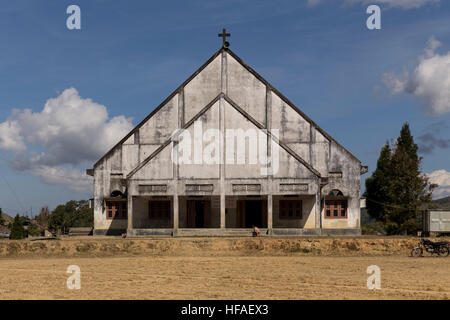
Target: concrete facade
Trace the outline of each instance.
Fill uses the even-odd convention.
[[[215,54],[146,118],[104,156],[87,172],[94,176],[94,234],[118,234],[125,231],[130,235],[202,235],[209,236],[249,234],[250,223],[258,226],[264,235],[283,235],[360,234],[360,175],[366,171],[359,160],[332,138],[230,50],[222,47]],[[273,146],[277,147],[279,167],[265,175],[261,174],[261,164],[249,161],[251,151],[247,150],[241,162],[195,163],[180,163],[172,159],[179,146],[176,130],[183,129],[194,137],[199,123],[204,133],[209,129],[219,130],[224,136],[219,151],[221,159],[225,159],[229,147],[237,143],[234,137],[228,138],[225,133],[228,129],[257,132],[262,142],[257,151],[271,158]],[[326,216],[326,203],[333,200],[346,202],[346,217],[333,219]],[[280,202],[298,203],[299,216],[284,219],[280,213]],[[108,218],[109,202],[126,204],[126,217]],[[164,218],[151,215],[151,211],[163,202],[169,206]],[[197,142],[207,151],[208,143],[201,139]],[[252,149],[249,142],[245,147]]]

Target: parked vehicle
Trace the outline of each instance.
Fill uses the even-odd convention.
[[[429,240],[423,239],[421,239],[418,245],[412,249],[411,254],[411,256],[416,257],[423,256],[423,252],[425,251],[431,254],[432,255],[436,253],[439,256],[443,256],[445,257],[449,255],[450,250],[450,246],[449,242],[445,241],[446,242],[434,242]]]

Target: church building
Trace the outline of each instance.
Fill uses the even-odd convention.
[[[299,236],[306,235],[360,235],[360,176],[368,169],[351,153],[335,140],[233,52],[225,39],[229,34],[222,32],[223,46],[141,122],[86,172],[94,178],[94,235],[113,235],[125,232],[130,236],[152,236],[156,235],[183,236],[237,236],[251,235],[252,226],[259,227],[262,236],[281,235]]]

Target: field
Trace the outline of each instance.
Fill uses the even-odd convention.
[[[16,249],[7,251],[12,241],[0,241],[0,299],[450,299],[450,258],[427,257],[419,258],[408,257],[409,250],[415,239],[273,239],[116,239],[106,238],[29,242],[31,241],[12,242]],[[381,267],[381,289],[373,291],[366,288],[367,276],[366,270],[371,264]],[[68,265],[78,265],[81,270],[81,290],[67,290],[66,281],[69,276],[66,272]]]

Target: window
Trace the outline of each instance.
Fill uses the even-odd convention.
[[[121,202],[106,202],[106,209],[107,219],[127,219],[127,204],[126,200]]]
[[[282,219],[302,219],[302,201],[300,200],[280,200],[279,205],[280,203],[279,212],[279,218]]]
[[[149,201],[149,218],[152,219],[170,219],[170,201]]]
[[[326,200],[325,203],[325,218],[334,219],[340,219],[347,218],[347,200]]]

